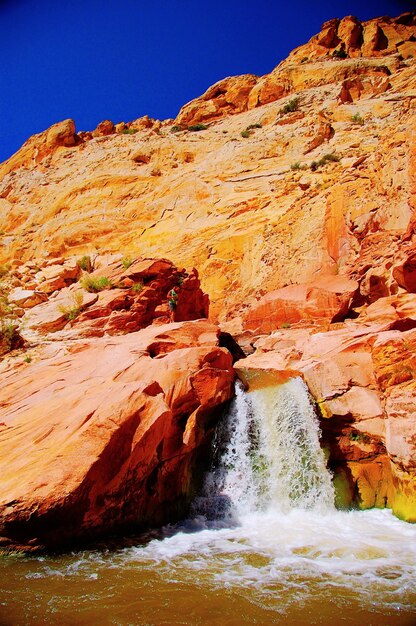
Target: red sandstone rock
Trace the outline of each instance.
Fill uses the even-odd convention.
[[[86,539],[101,534],[171,521],[183,512],[196,480],[202,469],[203,449],[209,442],[218,407],[231,397],[233,377],[230,354],[218,346],[216,327],[204,320],[147,329],[124,336],[74,342],[68,349],[62,348],[52,357],[40,354],[39,360],[26,368],[24,385],[19,365],[7,367],[1,372],[0,445],[1,472],[0,499],[0,534],[9,539],[12,545],[55,546],[76,539]]]
[[[201,97],[185,105],[180,111],[176,119],[175,124],[187,126],[198,123],[219,118],[228,113],[236,113],[247,110],[249,93],[258,80],[256,76],[250,75],[244,75],[221,80],[208,89]]]
[[[70,147],[75,145],[78,141],[75,131],[75,124],[73,120],[69,119],[55,124],[45,131],[30,137],[14,155],[0,167],[0,178],[10,172],[14,171],[20,167],[30,167],[36,164],[60,147]]]
[[[405,261],[400,264],[393,269],[393,276],[399,286],[403,288],[407,291],[412,293],[416,293],[416,251],[412,251],[407,257]]]
[[[367,308],[355,322],[351,321],[336,330],[317,332],[307,328],[280,330],[255,342],[256,352],[235,364],[236,369],[248,385],[256,387],[282,382],[289,376],[302,375],[320,408],[324,444],[330,449],[330,464],[339,481],[350,490],[349,503],[357,496],[356,502],[362,507],[384,506],[387,501],[397,514],[413,522],[416,518],[416,495],[415,490],[416,446],[414,435],[416,424],[415,398],[416,390],[416,297],[412,294],[401,294],[397,296],[381,299]]]
[[[353,296],[358,287],[357,283],[339,276],[328,276],[309,284],[299,285],[291,285],[267,294],[256,304],[251,307],[245,319],[245,328],[255,330],[260,333],[270,332],[278,328],[283,324],[292,324],[303,320],[324,319],[333,320],[345,316],[347,312]]]
[[[93,132],[92,130],[92,136],[94,137],[98,137],[110,135],[116,132],[114,124],[109,120],[105,120],[101,122],[100,122],[97,127]]]

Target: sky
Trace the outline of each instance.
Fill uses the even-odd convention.
[[[206,0],[202,2],[190,0],[0,0],[0,163],[16,151],[30,135],[43,131],[52,124],[67,118],[75,119],[77,130],[93,130],[101,120],[130,121],[146,114],[159,119],[174,118],[182,105],[203,93],[210,85],[227,76],[249,73],[261,75],[270,72],[294,48],[308,41],[328,18],[354,15],[363,21],[380,15],[396,15],[416,8],[416,0],[325,0],[317,3],[306,0]]]

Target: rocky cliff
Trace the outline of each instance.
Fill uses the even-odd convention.
[[[136,374],[152,391],[140,388],[133,415],[145,414],[162,413],[191,402],[186,424],[198,407],[211,406],[209,387],[219,406],[230,396],[231,372],[228,351],[218,346],[215,327],[195,320],[208,315],[207,293],[210,299],[210,320],[235,336],[249,356],[235,366],[248,385],[267,384],[294,374],[302,374],[317,402],[330,464],[337,480],[339,505],[391,506],[400,517],[416,521],[416,444],[415,439],[416,219],[416,12],[393,18],[379,18],[363,23],[350,16],[325,23],[321,32],[263,77],[248,75],[224,79],[181,109],[176,120],[155,121],[147,117],[126,123],[102,122],[93,132],[77,132],[71,119],[30,138],[0,169],[0,267],[10,307],[16,307],[24,340],[36,342],[47,332],[49,353],[38,347],[41,363],[23,364],[19,345],[5,358],[2,375],[10,386],[1,392],[4,446],[10,449],[9,433],[24,431],[25,411],[47,392],[31,387],[25,376],[31,367],[39,368],[54,390],[66,372],[86,367],[83,359],[119,351],[128,362],[139,344],[148,357]],[[108,489],[89,497],[97,478],[91,468],[105,452],[91,452],[92,466],[74,479],[71,494],[82,494],[76,509],[86,529],[98,530],[106,496],[120,498],[119,485],[139,470],[122,465],[109,470]],[[182,358],[184,348],[197,350],[189,365],[189,377],[178,373],[184,397],[173,402],[169,384],[153,372],[154,360]],[[159,474],[146,474],[132,500],[144,498],[155,519],[162,519],[156,508],[171,497],[158,496]],[[149,472],[170,463],[170,452],[160,458],[161,441],[175,439],[180,460],[186,457],[180,436],[159,431],[151,436]],[[82,271],[74,259],[93,260],[92,279],[108,278],[113,288],[94,293],[79,287]],[[181,288],[175,327],[156,327],[169,321],[165,295],[175,285]],[[28,519],[14,502],[12,488],[5,497],[5,523],[11,534],[15,519]],[[217,372],[200,397],[188,388],[203,369]],[[57,480],[50,510],[66,512],[62,484]],[[179,498],[188,498],[187,470],[176,470],[181,486],[174,486]],[[30,518],[45,520],[40,498],[29,502]],[[125,375],[110,363],[103,379],[123,380]],[[180,332],[179,348],[160,349],[150,346],[175,342],[170,333]],[[111,512],[109,526],[119,524],[118,514]],[[153,481],[150,495],[142,489],[147,480]],[[78,307],[76,317],[68,323],[68,313]],[[138,258],[127,268],[121,261]],[[16,419],[16,432],[7,419]],[[96,251],[109,253],[104,261]],[[31,492],[44,487],[29,484]],[[111,385],[111,399],[119,394]]]

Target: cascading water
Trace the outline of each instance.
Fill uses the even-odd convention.
[[[197,511],[206,513],[210,518],[227,516],[236,518],[259,511],[277,511],[282,512],[298,509],[327,511],[333,509],[334,494],[330,475],[326,468],[325,458],[319,443],[319,425],[305,384],[299,377],[277,387],[269,387],[246,394],[241,384],[236,385],[236,395],[229,412],[217,430],[215,443],[217,460],[216,467],[206,478],[203,496],[196,503]]]
[[[164,624],[168,626],[277,624],[287,626],[376,624],[380,626],[409,626],[416,623],[416,526],[399,521],[387,510],[339,511],[334,508],[331,481],[319,443],[319,427],[305,386],[299,378],[280,386],[247,393],[238,385],[233,405],[217,431],[215,468],[208,475],[203,494],[197,499],[190,519],[137,539],[131,547],[115,550],[100,550],[17,559],[0,557],[0,624],[25,624],[29,626],[65,624]]]

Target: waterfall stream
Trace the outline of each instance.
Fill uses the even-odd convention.
[[[217,430],[214,444],[216,449],[216,466],[206,478],[202,496],[195,502],[195,512],[205,513],[208,518],[236,518],[259,511],[272,511],[287,512],[294,509],[325,511],[333,510],[334,494],[331,479],[319,441],[319,424],[306,385],[299,377],[277,387],[269,387],[246,394],[240,382],[236,387],[236,396],[228,412]]]
[[[293,379],[283,385],[247,393],[237,384],[236,397],[216,433],[213,469],[208,473],[202,493],[196,500],[189,519],[131,540],[130,545],[116,550],[106,548],[59,555],[0,559],[0,624],[13,625],[130,625],[239,626],[255,624],[279,624],[283,626],[376,624],[380,626],[411,626],[416,621],[416,526],[395,519],[389,510],[341,511],[334,508],[331,480],[319,442],[319,427],[306,387],[300,379]]]

